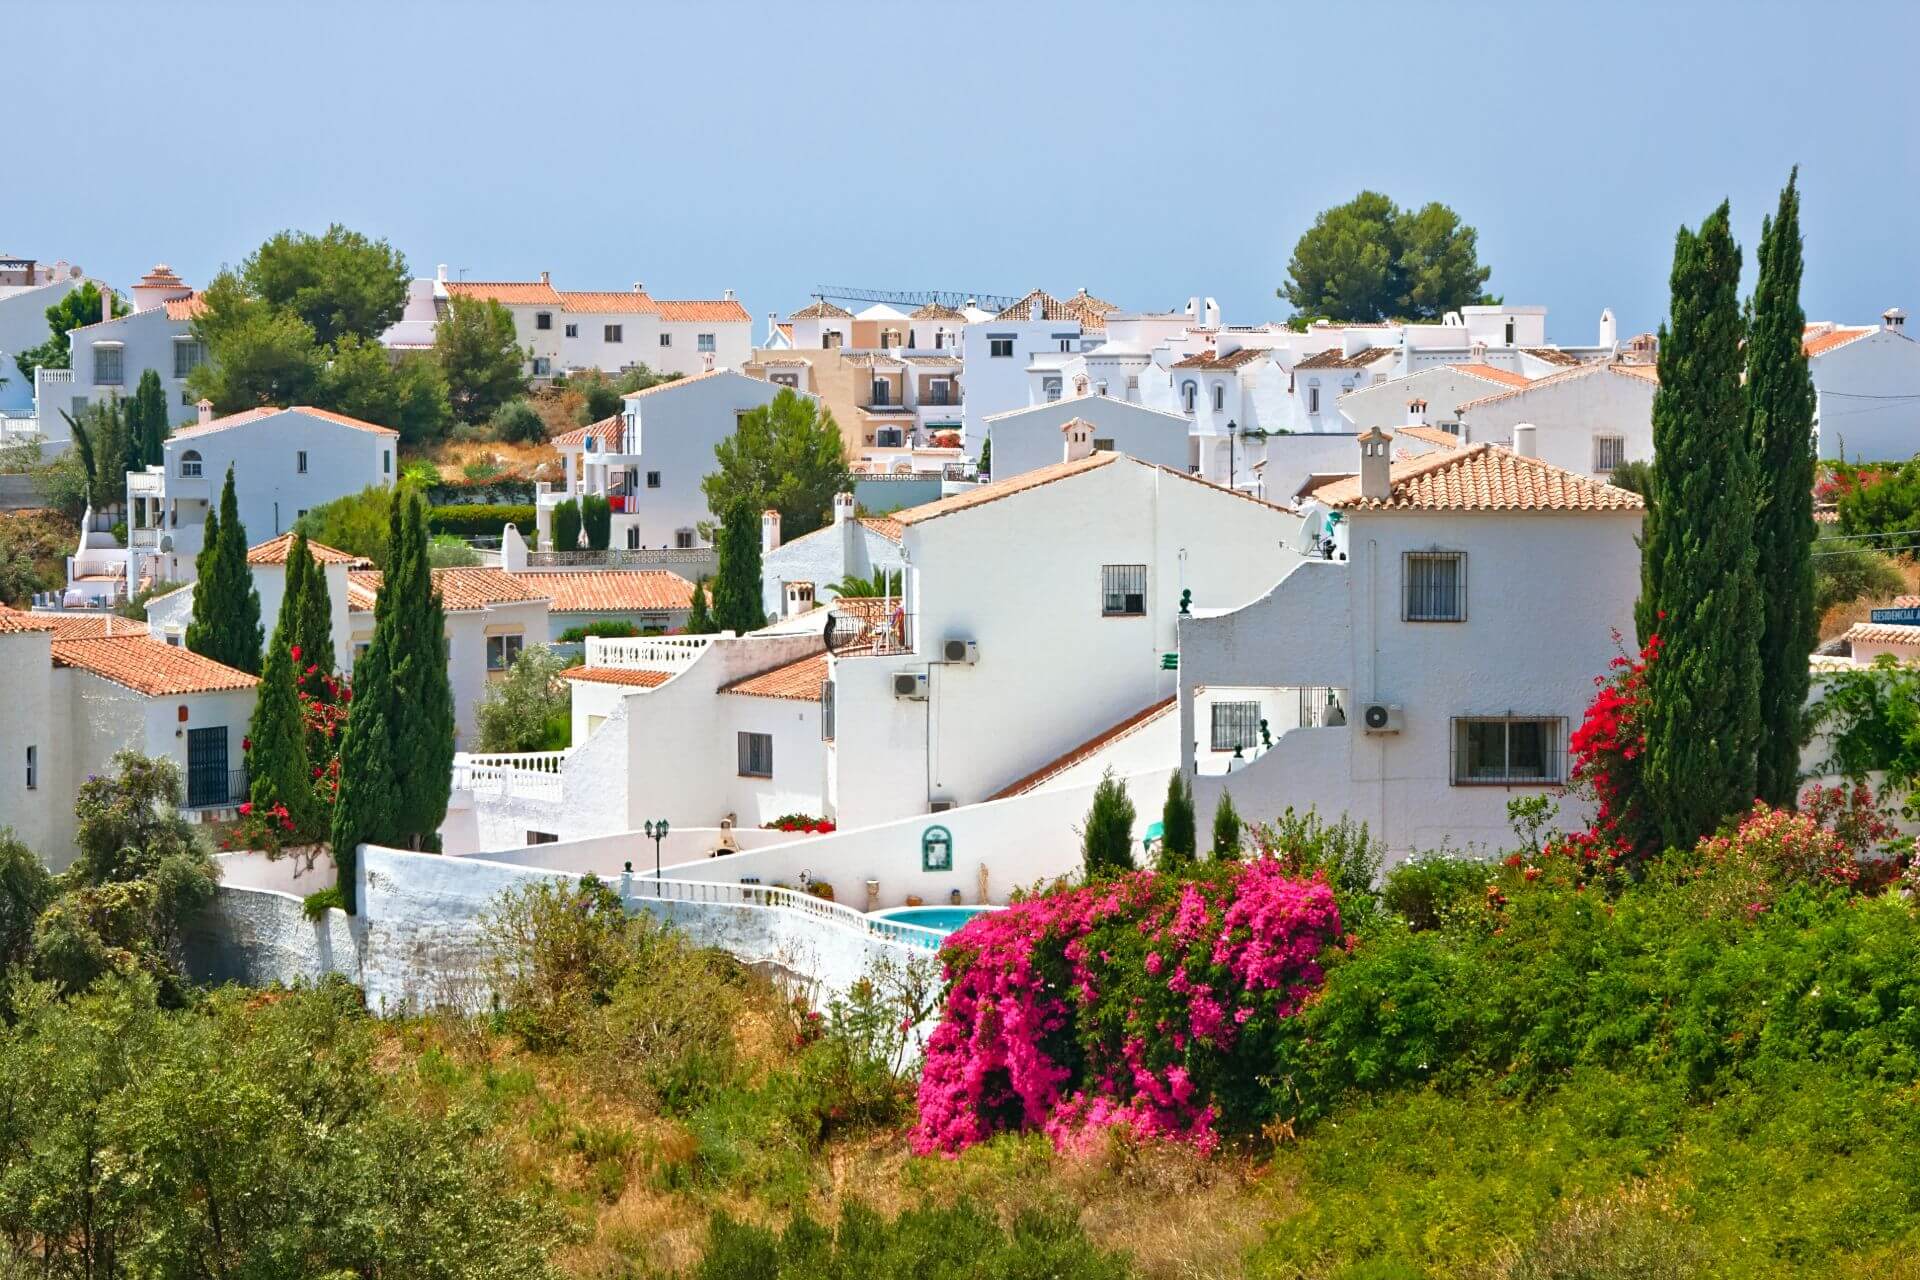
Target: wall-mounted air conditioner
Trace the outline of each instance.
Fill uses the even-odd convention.
[[[925,700],[928,696],[928,676],[926,672],[917,672],[903,671],[895,673],[892,677],[894,697],[903,700]]]
[[[1397,733],[1402,732],[1404,717],[1403,708],[1397,704],[1367,704],[1363,711],[1362,722],[1365,732],[1376,734]]]
[[[943,661],[949,664],[960,664],[971,665],[977,663],[979,655],[978,643],[968,639],[949,638],[943,642]]]
[[[930,800],[929,808],[931,813],[943,813],[957,808],[957,802],[950,798],[938,797]]]

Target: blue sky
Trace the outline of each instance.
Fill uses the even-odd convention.
[[[1861,322],[1894,302],[1920,314],[1920,126],[1910,61],[1920,46],[1920,6],[1909,4],[1559,4],[1535,6],[1134,4],[638,5],[354,3],[121,5],[41,0],[9,8],[6,115],[15,145],[0,250],[76,261],[122,286],[161,259],[198,284],[277,229],[343,223],[394,242],[420,275],[443,262],[473,278],[529,278],[545,267],[563,288],[622,288],[641,280],[658,296],[713,296],[732,286],[756,317],[801,306],[817,283],[1011,292],[1085,288],[1130,308],[1167,308],[1196,293],[1217,296],[1234,324],[1285,316],[1275,294],[1293,243],[1319,210],[1372,186],[1405,203],[1445,200],[1477,228],[1496,294],[1551,307],[1550,338],[1589,341],[1600,308],[1612,305],[1626,334],[1659,323],[1674,230],[1729,196],[1748,259],[1790,164],[1803,167],[1809,315]]]

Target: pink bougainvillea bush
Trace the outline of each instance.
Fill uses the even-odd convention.
[[[1300,878],[1273,858],[1260,858],[1190,880],[1146,872],[1053,893],[975,918],[952,936],[942,954],[948,985],[943,1019],[928,1043],[919,1094],[918,1151],[955,1153],[1000,1131],[1044,1129],[1063,1148],[1112,1127],[1213,1147],[1221,1134],[1257,1124],[1283,1024],[1320,985],[1319,954],[1342,935],[1334,893],[1322,877]]]

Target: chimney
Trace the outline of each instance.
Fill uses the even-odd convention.
[[[852,492],[844,492],[835,495],[833,501],[833,517],[835,525],[844,525],[853,519],[855,507],[855,498]]]
[[[214,419],[213,405],[210,399],[202,398],[196,403],[197,415],[197,422],[202,425],[210,422]]]
[[[633,284],[633,291],[638,294],[645,292],[644,283],[636,280]],[[543,272],[543,283],[545,278],[546,273]]]
[[[1044,319],[1044,304],[1041,298],[1035,297],[1030,306],[1030,320],[1035,321],[1040,321]]]
[[[1521,456],[1532,458],[1537,457],[1537,426],[1531,423],[1519,423],[1513,427],[1513,451]]]
[[[1904,333],[1905,312],[1897,306],[1888,308],[1882,315],[1883,323],[1888,330],[1895,333]]]
[[[1610,309],[1603,309],[1599,323],[1598,346],[1611,350],[1617,345],[1617,327],[1614,315]]]
[[[1407,401],[1407,420],[1409,425],[1428,426],[1428,402],[1421,398],[1415,398]]]
[[[436,280],[440,283],[445,284],[448,280],[448,268],[447,264],[438,264],[436,270]]]
[[[1375,426],[1357,438],[1361,453],[1359,475],[1361,497],[1366,500],[1383,501],[1391,496],[1391,435]]]
[[[781,514],[775,509],[768,509],[763,512],[761,536],[761,552],[763,556],[770,554],[781,546]]]
[[[710,352],[703,355],[703,372],[711,372],[715,366],[715,354]]]
[[[550,272],[543,269],[540,273],[540,283],[544,286],[550,286]]]
[[[735,292],[731,287],[723,291],[723,301],[735,301],[736,297]]]
[[[1064,452],[1063,461],[1069,463],[1078,461],[1091,455],[1093,451],[1092,425],[1085,420],[1076,417],[1063,424],[1062,430],[1064,437]]]
[[[1470,347],[1470,362],[1478,364],[1486,364],[1487,344],[1483,341],[1474,341]]]
[[[1205,299],[1204,308],[1204,327],[1211,329],[1220,328],[1221,318],[1220,306],[1215,299],[1210,297]]]
[[[514,524],[508,523],[502,531],[501,546],[501,569],[510,574],[526,572],[528,546]]]

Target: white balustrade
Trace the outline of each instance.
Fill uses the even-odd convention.
[[[795,911],[826,924],[859,933],[882,942],[922,952],[937,951],[947,937],[941,930],[865,915],[848,907],[804,892],[772,886],[650,878],[634,875],[626,886],[628,901],[639,905],[652,900],[726,904]]]
[[[564,751],[523,753],[455,753],[452,786],[482,794],[558,801],[562,795],[562,772],[569,753]]]
[[[620,638],[588,636],[585,641],[586,666],[596,667],[677,672],[691,666],[712,642],[712,636],[675,636]]]

